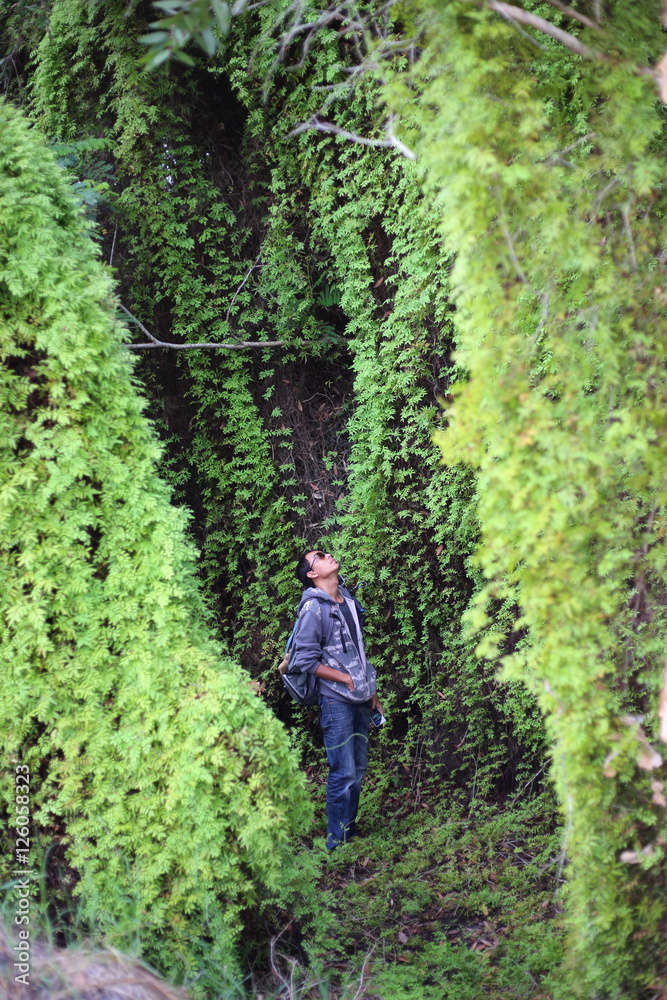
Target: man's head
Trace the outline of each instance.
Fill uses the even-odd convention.
[[[313,587],[320,587],[323,581],[337,576],[340,565],[331,555],[320,550],[309,550],[301,556],[296,568],[296,575],[304,588]]]

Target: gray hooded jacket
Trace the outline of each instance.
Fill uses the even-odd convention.
[[[317,678],[319,692],[338,701],[360,703],[368,701],[376,691],[376,676],[374,668],[366,656],[360,623],[354,599],[341,587],[341,593],[350,608],[357,629],[358,645],[354,643],[339,604],[324,591],[318,588],[307,588],[304,592],[299,605],[297,630],[295,636],[295,655],[291,669],[295,672],[305,672],[314,673],[320,663],[352,675],[355,687],[351,692],[344,683]]]

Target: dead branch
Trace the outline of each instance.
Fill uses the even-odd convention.
[[[320,122],[315,116],[307,122],[303,123],[291,130],[288,134],[288,138],[298,135],[308,130],[312,129],[329,134],[339,135],[351,141],[364,146],[380,148],[395,148],[407,158],[412,160],[416,160],[416,154],[393,134],[393,122],[396,116],[391,116],[387,125],[387,139],[369,139],[344,129],[330,122]]]
[[[252,348],[267,348],[281,346],[285,346],[285,341],[261,341],[253,342],[247,341],[235,343],[210,342],[184,343],[180,344],[160,341],[141,343],[125,344],[130,349],[140,349],[169,348],[178,350],[201,349],[217,349],[236,350]]]
[[[578,20],[581,24],[594,30],[601,30],[599,25],[584,15],[568,6],[559,0],[547,0],[547,2],[569,17]]]
[[[508,20],[524,24],[552,37],[576,54],[586,59],[595,59],[607,61],[605,56],[583,44],[579,39],[548,21],[521,8],[498,0],[487,0],[487,6]]]
[[[203,342],[199,343],[175,343],[162,341],[155,337],[150,332],[127,308],[120,303],[120,307],[149,339],[150,342],[126,344],[129,349],[152,349],[160,347],[179,350],[198,349],[218,349],[235,350],[251,348],[263,348],[284,346],[285,341],[259,341],[255,342],[245,341],[230,343]]]
[[[253,271],[259,266],[259,262],[261,257],[261,252],[257,257],[240,285],[235,292],[233,296],[226,314],[226,322],[229,321],[231,310],[239,294],[240,293],[250,277]]]

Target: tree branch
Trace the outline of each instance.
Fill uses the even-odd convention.
[[[547,20],[514,5],[496,0],[485,0],[489,8],[517,25],[522,23],[552,37],[579,56],[585,59],[597,60],[606,63],[612,61],[603,52],[589,48],[573,35],[557,27]],[[667,64],[667,53],[655,68],[639,65],[632,69],[637,75],[650,77],[658,87],[663,103],[667,103],[667,77],[664,64]],[[596,30],[601,30],[598,25],[562,4],[560,0],[546,0],[552,5]],[[597,8],[597,16],[601,12]]]
[[[603,54],[589,48],[573,35],[557,27],[545,19],[516,6],[496,0],[487,0],[488,7],[507,19],[530,26],[552,37],[579,56],[586,59],[599,59],[606,62],[606,58]]]
[[[547,0],[547,2],[571,18],[578,20],[581,24],[594,30],[601,30],[599,24],[577,11],[568,6],[559,0]]]
[[[216,349],[237,350],[251,348],[266,348],[286,345],[284,341],[264,341],[252,342],[248,341],[233,343],[202,342],[200,343],[184,343],[180,344],[167,342],[158,341],[143,343],[134,343],[124,345],[130,349],[144,349],[169,348],[178,350],[201,349]]]
[[[417,155],[394,135],[392,127],[395,116],[391,116],[387,126],[387,138],[382,140],[378,139],[369,139],[344,129],[330,122],[320,122],[314,117],[291,130],[288,134],[287,138],[293,137],[311,129],[334,135],[339,135],[358,144],[365,146],[383,148],[392,148],[396,149],[409,159],[415,160]]]
[[[260,252],[240,285],[237,289],[233,296],[227,311],[225,319],[228,323],[231,310],[239,294],[240,293],[250,277],[253,271],[258,267],[261,256],[261,252]]]
[[[200,343],[184,343],[180,344],[162,341],[156,338],[127,308],[120,304],[121,309],[139,328],[150,340],[146,343],[137,343],[124,345],[131,349],[140,349],[169,348],[178,350],[195,349],[217,349],[236,350],[250,348],[263,348],[284,346],[285,341],[262,341],[254,342],[246,341],[231,343],[204,342]]]

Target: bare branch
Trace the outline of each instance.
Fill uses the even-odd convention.
[[[202,343],[184,343],[180,344],[160,341],[126,344],[129,349],[141,349],[168,348],[179,350],[204,349],[216,349],[237,350],[251,348],[267,348],[281,346],[285,346],[285,341],[278,340],[276,341],[264,341],[252,342],[248,341],[233,343],[201,342]]]
[[[230,313],[235,301],[250,277],[252,273],[259,265],[261,254],[260,253],[249,270],[242,282],[234,294],[231,301],[226,314],[225,321],[228,322],[230,317]]]
[[[514,19],[513,23],[514,29],[531,44],[542,51],[547,51],[547,47],[541,43],[537,41],[537,39],[527,31],[525,31]]]
[[[519,279],[523,283],[530,286],[528,279],[519,262],[513,240],[505,219],[505,213],[501,188],[498,186],[495,190],[499,205],[499,213],[498,220],[506,242],[512,263]]]
[[[545,19],[516,6],[496,0],[487,0],[488,7],[507,19],[516,22],[528,25],[554,38],[576,54],[586,59],[596,59],[607,61],[603,54],[589,48],[573,35],[557,27]]]
[[[571,18],[578,20],[581,24],[594,30],[601,30],[599,24],[577,11],[563,3],[562,0],[547,0],[551,5],[558,9],[563,13]]]
[[[392,113],[389,117],[386,128],[388,142],[406,157],[406,158],[414,160],[416,159],[416,154],[400,140],[395,135],[393,131],[393,125],[396,119],[396,115]]]
[[[111,267],[113,263],[114,252],[115,250],[116,240],[118,229],[118,223],[116,223],[114,233],[110,255],[109,263],[109,267]]]
[[[139,328],[152,342],[155,345],[159,345],[160,341],[152,335],[148,329],[123,305],[119,304],[121,309]]]
[[[180,344],[162,341],[155,337],[150,332],[127,308],[120,304],[121,309],[139,328],[150,340],[146,343],[136,343],[124,345],[131,349],[140,349],[169,348],[178,350],[201,349],[217,349],[236,350],[250,348],[263,348],[284,346],[285,341],[260,341],[254,342],[246,341],[231,343],[204,342],[200,343],[184,343]]]
[[[594,214],[597,214],[604,198],[615,188],[621,184],[624,178],[624,171],[620,175],[612,178],[609,182],[598,195],[593,206],[593,210]]]
[[[551,155],[544,161],[548,165],[562,165],[572,169],[575,168],[574,164],[567,160],[565,156],[580,146],[593,139],[595,135],[595,132],[590,132],[558,152]]]
[[[515,247],[508,227],[503,216],[501,216],[499,221],[503,232],[511,259],[518,277],[521,282],[525,284],[529,284],[528,280],[519,262]]]
[[[407,158],[415,160],[417,155],[411,150],[394,135],[392,126],[395,117],[391,115],[387,127],[387,138],[382,140],[378,139],[368,139],[357,134],[341,128],[330,122],[321,122],[314,118],[296,127],[289,132],[287,138],[293,137],[311,129],[334,135],[339,135],[351,141],[364,146],[382,148],[395,148]]]

